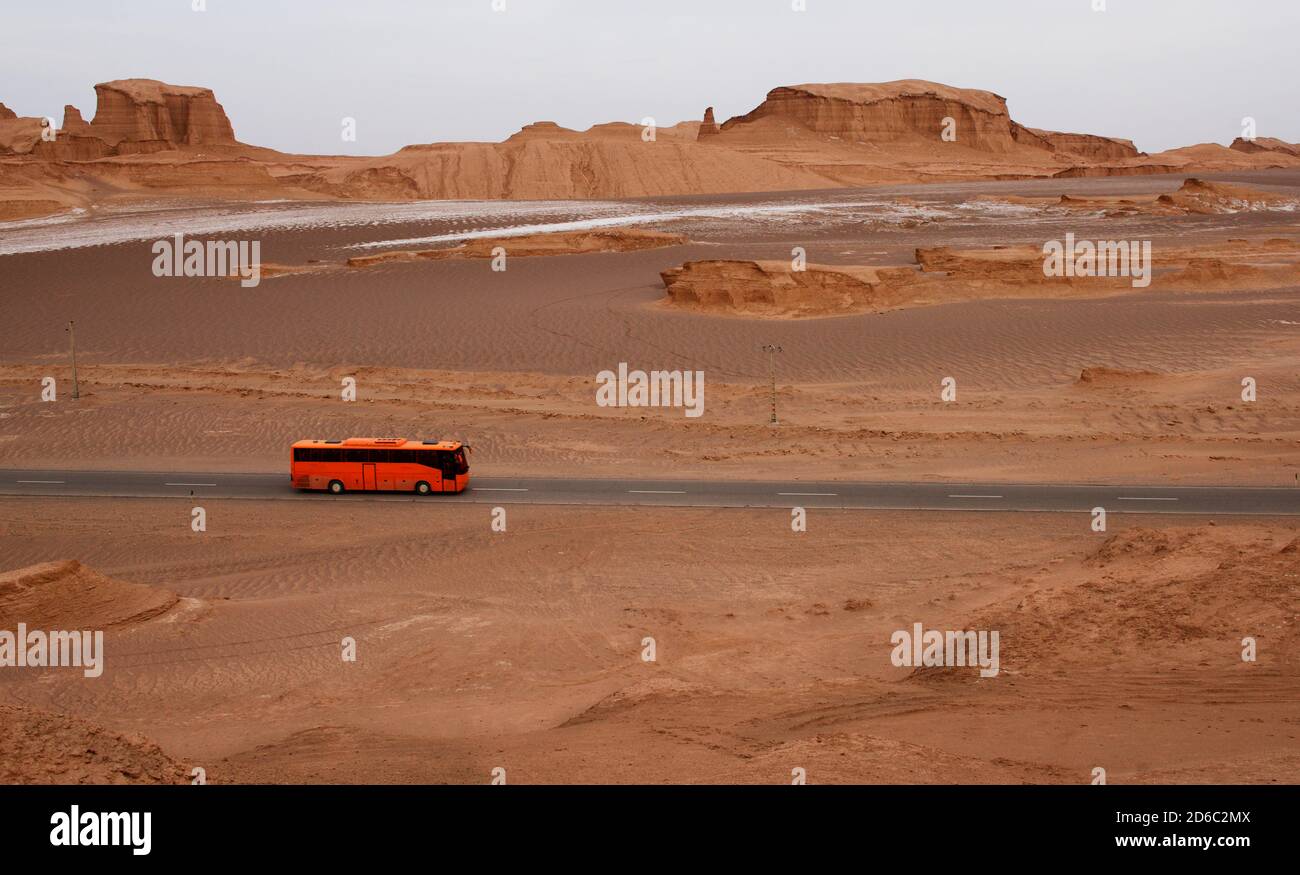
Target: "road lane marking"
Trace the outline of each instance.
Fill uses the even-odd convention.
[[[973,499],[1000,499],[1004,497],[1000,495],[962,494],[949,494],[948,498]]]
[[[483,491],[506,492],[525,492],[530,491],[526,488],[503,488],[499,487],[495,488],[487,487],[472,487],[473,491]]]
[[[686,494],[684,490],[627,490],[628,493],[639,494]]]
[[[1178,501],[1179,499],[1175,497],[1126,497],[1122,496],[1117,498],[1119,500],[1136,501]]]
[[[777,496],[836,496],[837,493],[804,492],[803,492],[778,492]]]
[[[66,481],[58,480],[18,480],[17,483],[24,484],[64,484]]]
[[[215,487],[219,484],[213,483],[175,483],[169,482],[164,484],[165,486],[188,487]]]

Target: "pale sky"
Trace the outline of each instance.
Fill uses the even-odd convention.
[[[698,117],[712,104],[719,121],[752,110],[772,87],[808,82],[871,82],[913,77],[993,91],[1007,98],[1013,118],[1028,126],[1132,138],[1146,152],[1210,141],[1226,144],[1241,133],[1243,116],[1256,119],[1259,135],[1300,142],[1300,0],[1106,0],[1101,13],[1087,0],[808,0],[806,12],[792,11],[792,0],[506,0],[498,13],[490,0],[207,0],[205,12],[192,11],[195,0],[47,0],[7,5],[0,17],[0,100],[22,115],[62,117],[63,104],[72,103],[92,118],[95,82],[133,76],[210,87],[228,112],[240,141],[288,151],[340,154],[385,154],[411,143],[502,139],[532,120],[551,120],[580,130],[600,122],[654,117],[660,126]],[[341,141],[342,118],[356,118],[357,142]]]

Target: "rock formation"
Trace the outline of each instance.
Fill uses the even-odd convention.
[[[33,157],[51,161],[92,161],[110,156],[115,152],[109,145],[99,138],[91,136],[81,136],[66,133],[60,129],[55,140],[49,141],[38,139],[31,147],[29,154]]]
[[[662,272],[667,305],[717,314],[787,319],[812,318],[966,301],[1024,298],[1102,297],[1143,292],[1149,287],[1135,284],[1131,275],[1045,275],[1043,248],[1035,243],[987,248],[922,247],[914,250],[915,266],[807,264],[799,270],[789,261],[713,260],[691,261]],[[1150,288],[1193,292],[1287,288],[1300,283],[1300,242],[1282,237],[1263,240],[1233,239],[1224,244],[1161,248],[1156,262],[1146,264],[1154,283]],[[1192,191],[1208,184],[1193,181]]]
[[[84,136],[89,136],[93,135],[89,124],[83,118],[79,110],[74,105],[65,105],[63,120],[60,130],[61,134]]]
[[[1177,192],[1157,196],[1156,204],[1184,213],[1197,214],[1221,214],[1255,210],[1273,204],[1295,203],[1284,196],[1247,187],[1227,183],[1209,182],[1194,178],[1187,178]]]
[[[720,132],[714,116],[712,105],[705,110],[702,122],[696,138],[702,140],[708,137],[714,136]]]
[[[957,142],[979,150],[1006,153],[1018,148],[1005,99],[991,92],[953,87],[922,80],[902,80],[878,84],[806,84],[773,89],[754,111],[727,121],[720,128],[724,132],[768,119],[795,122],[811,131],[852,143],[884,143],[903,140],[938,140],[952,118]]]
[[[6,157],[0,184],[0,216],[32,216],[54,204],[84,207],[101,200],[169,195],[247,199],[534,199],[615,198],[820,189],[888,183],[968,179],[1029,179],[1250,170],[1300,166],[1300,148],[1275,140],[1197,145],[1146,156],[1128,140],[1033,129],[1011,120],[1005,99],[991,92],[911,79],[877,84],[812,84],[775,88],[755,110],[719,125],[710,106],[700,120],[658,127],[652,139],[641,125],[614,121],[578,131],[545,121],[527,125],[502,143],[439,143],[409,146],[387,156],[292,156],[237,143],[230,121],[211,90],[146,80],[120,80],[96,85],[97,111],[88,124],[74,106],[65,107],[63,126],[54,142],[41,141],[41,119],[18,117],[0,104],[0,153]]]
[[[29,151],[34,143],[40,139],[42,119],[31,117],[19,117],[11,113],[7,117],[0,113],[0,154],[9,154],[13,153],[22,154]]]
[[[146,154],[195,146],[238,146],[229,120],[210,89],[171,85],[153,80],[121,80],[96,85],[97,107],[94,119],[88,124],[75,106],[65,105],[62,125],[53,142],[41,138],[41,118],[19,118],[0,104],[0,153],[26,154],[45,161],[91,161],[116,155]]]
[[[17,118],[16,113],[0,102],[0,120],[12,120]]]
[[[1113,161],[1139,157],[1143,155],[1130,140],[1086,134],[1066,133],[1027,128],[1017,125],[1016,137],[1020,141],[1036,144],[1040,142],[1053,151],[1093,161]]]
[[[124,141],[163,141],[173,146],[234,145],[236,141],[230,120],[210,89],[171,85],[154,80],[131,79],[96,84],[97,110],[90,127],[93,134],[113,146]]]
[[[1279,153],[1292,156],[1300,157],[1300,145],[1288,143],[1276,138],[1256,138],[1249,140],[1239,137],[1233,141],[1229,148],[1241,152],[1249,154],[1256,153]]]
[[[836,267],[808,264],[804,270],[793,270],[788,261],[709,260],[689,262],[661,273],[668,299],[673,305],[722,313],[781,316],[820,316],[849,313],[889,304],[880,295],[879,277],[876,269],[859,267]]]

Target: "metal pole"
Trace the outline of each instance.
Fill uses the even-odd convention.
[[[774,351],[769,351],[769,369],[771,393],[771,417],[770,421],[773,425],[777,423],[775,378],[774,359]]]
[[[75,343],[74,322],[70,320],[67,327],[70,337],[70,344],[73,384],[73,390],[72,397],[74,400],[79,399],[79,388],[77,372],[75,349]]]
[[[774,359],[775,353],[783,351],[781,347],[776,345],[767,344],[762,347],[769,355],[769,371],[771,396],[771,408],[770,423],[774,425],[778,423],[775,378],[775,370]]]

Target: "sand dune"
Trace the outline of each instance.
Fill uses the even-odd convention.
[[[1300,581],[1300,542],[1293,532],[1256,527],[1207,526],[1166,528],[1134,527],[1113,535],[1083,560],[1079,572],[1048,579],[1017,594],[1015,603],[993,606],[972,619],[970,628],[997,628],[1016,645],[1008,650],[1004,664],[1019,676],[1059,671],[1076,664],[1094,661],[1100,649],[1112,665],[1140,664],[1144,673],[1171,669],[1178,664],[1216,662],[1225,670],[1260,670],[1271,675],[1284,669],[1300,643],[1293,620],[1296,588]],[[1256,638],[1260,656],[1257,664],[1242,663],[1239,656],[1245,635]]]
[[[166,613],[177,603],[176,595],[164,589],[109,579],[75,560],[44,563],[0,573],[0,624],[26,623],[31,628],[102,629],[140,623]]]

